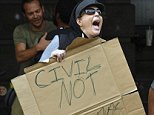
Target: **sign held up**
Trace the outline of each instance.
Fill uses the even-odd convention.
[[[12,80],[13,84],[21,105],[25,115],[89,115],[145,115],[145,113],[139,96],[132,76],[125,58],[118,40],[117,38],[104,42],[100,39],[86,40],[82,38],[81,39],[77,39],[72,43],[76,45],[68,46],[72,49],[67,51],[67,57],[61,63],[55,62],[45,65],[37,64],[32,67],[28,68],[26,74],[18,77]],[[80,47],[77,47],[78,45],[80,42]]]

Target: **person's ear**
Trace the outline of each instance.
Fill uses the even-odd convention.
[[[76,20],[77,24],[81,27],[82,26],[82,22],[80,18],[77,18]]]
[[[42,7],[42,11],[45,12],[44,7],[43,5]]]
[[[25,13],[23,11],[22,14],[25,19],[26,21],[27,19],[27,17]]]

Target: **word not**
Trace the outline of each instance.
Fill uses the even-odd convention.
[[[77,99],[81,98],[84,94],[86,90],[86,87],[91,87],[92,91],[93,91],[93,95],[96,95],[95,80],[94,80],[96,76],[95,74],[100,70],[101,66],[101,64],[94,65],[91,60],[91,58],[90,56],[85,59],[75,60],[70,63],[69,66],[66,67],[62,65],[63,66],[57,66],[50,69],[46,72],[47,71],[45,70],[41,70],[36,74],[35,81],[36,85],[40,88],[44,88],[56,83],[59,84],[60,84],[60,97],[59,104],[60,108],[61,108],[63,100],[64,100],[64,97],[69,106],[70,104],[71,106],[73,97],[76,99]],[[48,77],[51,76],[51,80],[46,83],[42,83],[41,79],[48,76]],[[90,85],[85,83],[87,82],[91,84],[91,86],[87,86],[85,85]],[[46,76],[44,74],[46,73]],[[67,87],[68,85],[68,89]]]

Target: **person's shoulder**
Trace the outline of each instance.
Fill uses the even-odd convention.
[[[49,20],[46,20],[47,23],[52,24],[53,24],[53,22]]]
[[[70,28],[66,28],[62,29],[58,28],[58,29],[53,30],[49,32],[48,33],[46,38],[47,40],[51,40],[55,35],[69,35],[69,33],[72,33],[72,29]]]
[[[24,30],[22,29],[27,30],[28,29],[28,25],[30,24],[26,23],[25,23],[23,24],[17,25],[15,28],[15,29]]]
[[[52,25],[55,26],[53,22],[48,20],[46,20],[46,22],[48,25]]]
[[[51,31],[52,30],[56,29],[56,27],[52,21],[46,20],[46,28]]]

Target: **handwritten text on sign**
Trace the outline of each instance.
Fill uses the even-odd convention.
[[[60,81],[60,91],[61,93],[59,106],[61,107],[63,99],[63,97],[65,97],[67,101],[68,104],[71,105],[72,99],[72,97],[77,98],[75,99],[81,98],[84,94],[86,90],[86,81],[89,81],[90,79],[91,86],[93,93],[94,96],[95,94],[96,96],[97,92],[95,88],[95,83],[96,85],[94,78],[95,80],[95,74],[100,70],[101,66],[101,64],[97,64],[95,65],[91,63],[91,59],[90,55],[89,57],[77,60],[73,60],[69,65],[70,65],[70,67],[66,67],[62,65],[63,66],[57,66],[53,68],[50,68],[47,73],[49,77],[51,74],[51,80],[47,82],[42,83],[42,81],[38,79],[41,79],[45,77],[44,75],[46,71],[44,70],[43,69],[38,72],[35,78],[35,82],[38,87],[41,88],[45,88],[53,84],[59,83]],[[69,85],[69,88],[66,88],[66,84]],[[64,74],[59,74],[59,73],[63,73]],[[66,81],[65,79],[67,79],[67,83]],[[88,87],[90,87],[89,85]]]
[[[113,102],[96,110],[88,114],[89,115],[126,115],[126,111],[124,110],[124,106],[122,100],[117,100],[119,101]]]

